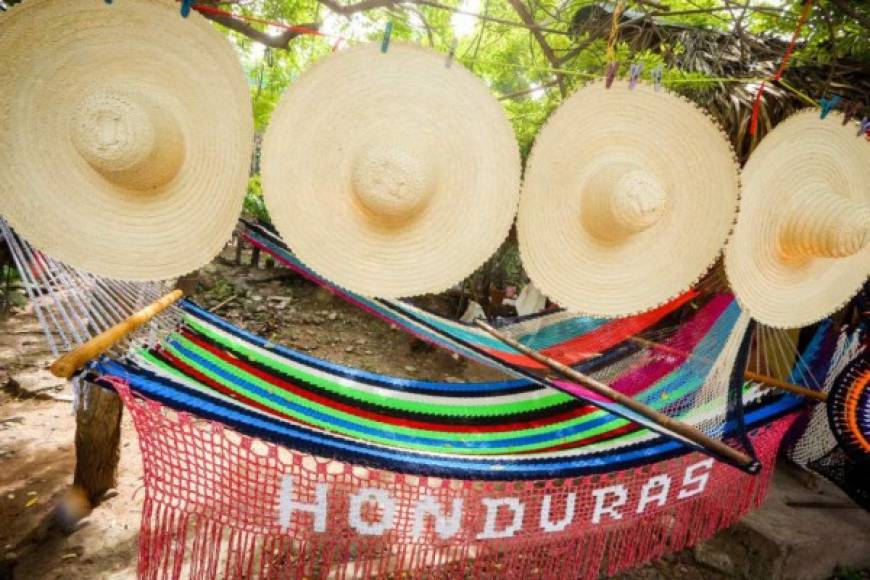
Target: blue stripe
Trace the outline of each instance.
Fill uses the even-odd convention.
[[[418,390],[451,392],[452,391],[469,391],[494,392],[534,386],[531,382],[523,380],[504,381],[481,383],[453,383],[424,381],[391,377],[341,365],[307,355],[268,341],[253,333],[234,326],[217,316],[186,300],[180,302],[181,307],[191,315],[259,347],[301,364],[305,365],[346,378],[375,385],[385,386],[394,389],[412,391]]]
[[[198,393],[193,395],[182,386],[149,378],[140,370],[133,371],[114,361],[105,358],[97,366],[98,370],[126,381],[133,390],[175,408],[234,427],[242,432],[302,451],[355,463],[404,472],[464,479],[484,479],[507,480],[555,477],[570,477],[605,472],[658,461],[688,452],[679,442],[658,436],[649,443],[579,458],[556,458],[549,460],[488,460],[482,459],[442,458],[423,453],[401,452],[343,440],[300,427],[285,425],[250,413],[227,408],[224,403]],[[756,427],[799,407],[803,403],[798,396],[786,395],[777,397],[746,414],[749,427]],[[725,428],[731,434],[736,426],[731,421]]]
[[[563,439],[599,427],[618,418],[606,412],[599,418],[552,432],[538,435],[507,438],[497,441],[480,441],[468,440],[458,441],[450,439],[412,436],[388,430],[372,428],[303,406],[270,392],[243,378],[230,373],[174,340],[168,339],[169,345],[183,356],[219,378],[225,383],[234,385],[243,390],[251,392],[276,404],[280,407],[308,418],[354,431],[370,437],[379,437],[405,443],[435,446],[443,448],[492,449],[546,443],[554,445],[564,442]]]

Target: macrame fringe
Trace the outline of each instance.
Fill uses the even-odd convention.
[[[712,466],[705,492],[675,500],[686,471],[706,458],[693,454],[612,473],[560,480],[489,482],[426,478],[361,467],[303,454],[233,433],[218,424],[168,410],[155,402],[136,398],[123,383],[115,386],[134,420],[142,445],[146,489],[139,542],[138,573],[143,579],[211,578],[516,578],[591,579],[624,571],[702,540],[731,525],[764,498],[781,438],[793,417],[784,417],[751,434],[764,468],[761,475],[749,476],[720,463]],[[634,502],[645,483],[665,473],[673,484],[664,495],[675,499],[642,511],[627,503],[618,517],[608,517],[596,524],[589,520],[589,500],[596,490],[622,485]],[[384,490],[396,501],[395,527],[383,535],[363,535],[348,526],[348,495],[371,488]],[[437,539],[432,529],[419,539],[404,532],[413,521],[413,507],[424,494],[436,495],[445,507],[453,496],[465,499],[461,531],[446,540]],[[293,501],[312,502],[314,487],[324,482],[332,487],[326,529],[316,532],[310,512],[302,514],[286,528],[279,526],[277,497],[281,478],[290,473],[300,485]],[[481,540],[477,534],[485,526],[482,499],[514,497],[525,504],[524,527],[511,538]],[[579,506],[570,525],[555,533],[544,533],[538,523],[542,496],[553,498],[551,523],[565,517],[568,491],[576,494]],[[499,519],[498,528],[503,529],[510,517]]]
[[[693,545],[736,523],[747,511],[759,505],[766,493],[770,477],[746,477],[710,499],[684,503],[664,512],[632,520],[631,524],[546,542],[538,541],[502,546],[497,543],[440,547],[381,543],[328,536],[323,541],[295,540],[285,534],[265,534],[236,528],[230,523],[202,514],[188,514],[184,509],[145,498],[139,543],[139,576],[144,579],[189,578],[329,578],[334,579],[399,577],[406,578],[527,578],[556,579],[577,578],[593,580],[602,574],[613,575]]]

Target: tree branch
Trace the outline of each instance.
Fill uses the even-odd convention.
[[[353,4],[343,5],[335,0],[317,0],[333,12],[346,17],[358,12],[385,7],[389,7],[397,3],[395,0],[362,0]]]
[[[237,18],[226,12],[209,9],[209,3],[201,3],[203,8],[197,11],[204,17],[270,48],[281,49],[286,49],[294,38],[312,31],[317,31],[320,23],[309,23],[291,26],[277,35],[272,35],[253,26],[244,20]]]
[[[870,17],[867,16],[858,11],[848,0],[833,0],[833,2],[841,11],[861,23],[865,28],[870,28]]]
[[[554,68],[558,68],[559,61],[553,50],[547,42],[542,32],[537,28],[537,24],[533,17],[521,0],[509,0],[509,2],[520,17],[523,22],[529,29],[531,33],[541,48],[544,55]],[[562,96],[566,96],[566,89],[563,76],[557,72],[556,77]]]

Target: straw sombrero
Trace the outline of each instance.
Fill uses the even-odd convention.
[[[264,140],[262,162],[263,191],[269,214],[284,240],[302,261],[338,285],[364,295],[400,297],[444,290],[475,271],[499,246],[509,233],[517,205],[521,164],[516,140],[501,107],[482,82],[457,63],[447,68],[444,55],[421,47],[393,42],[385,54],[375,44],[360,45],[325,58],[289,87],[272,117]]]
[[[870,143],[858,135],[854,123],[843,124],[842,113],[831,113],[823,121],[817,111],[807,111],[793,115],[770,132],[751,155],[742,172],[743,191],[739,218],[725,255],[726,274],[739,302],[758,321],[773,327],[790,328],[808,325],[838,310],[859,290],[870,272]]]
[[[732,149],[718,127],[697,107],[677,96],[640,83],[633,89],[619,82],[607,90],[603,81],[588,85],[563,102],[539,134],[529,158],[518,216],[518,236],[523,265],[533,282],[554,301],[571,310],[599,316],[623,316],[651,309],[678,295],[696,283],[717,258],[733,224],[738,201],[738,172]]]
[[[121,0],[109,5],[103,0],[27,0],[0,15],[0,214],[33,245],[69,265],[108,277],[133,280],[170,278],[187,272],[209,261],[230,237],[242,207],[249,167],[253,128],[249,91],[245,76],[229,43],[198,13],[182,19],[177,2],[170,0]]]

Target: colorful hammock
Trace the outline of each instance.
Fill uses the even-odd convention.
[[[475,384],[438,383],[388,377],[337,365],[270,343],[186,302],[180,328],[156,347],[134,350],[124,362],[103,359],[96,369],[121,395],[136,424],[146,468],[146,495],[140,541],[139,575],[150,578],[189,576],[358,578],[400,576],[545,578],[596,577],[602,569],[611,574],[693,543],[732,523],[762,499],[781,437],[801,400],[744,385],[745,425],[765,469],[762,475],[752,477],[697,453],[688,453],[680,444],[554,391],[517,381]],[[651,377],[635,396],[659,405],[698,393],[685,369],[676,363],[671,372]],[[712,409],[689,406],[682,419],[698,424]],[[737,306],[728,300],[710,328],[724,324]],[[742,432],[734,421],[724,424],[726,438]],[[717,334],[708,329],[697,342],[711,341]],[[638,376],[638,369],[629,367],[624,377]]]
[[[526,380],[473,384],[442,383],[392,378],[334,364],[273,344],[187,302],[156,322],[159,340],[135,341],[128,355],[102,359],[94,369],[102,384],[117,389],[134,419],[143,453],[146,492],[140,541],[139,573],[143,577],[491,577],[590,578],[616,572],[689,545],[729,525],[762,499],[779,443],[801,401],[795,397],[764,391],[732,372],[745,344],[740,312],[730,295],[701,299],[698,310],[660,337],[668,352],[638,345],[629,332],[589,342],[597,356],[580,355],[576,363],[583,371],[608,377],[608,382],[655,407],[718,436],[754,448],[765,469],[752,477],[614,414]],[[367,301],[405,329],[415,325],[442,341],[476,351],[484,335],[403,304]],[[525,340],[575,341],[611,323],[555,313],[510,322],[508,329]],[[68,270],[60,270],[84,289],[70,299],[84,312],[92,311],[86,292],[124,293],[132,290]],[[58,265],[26,248],[23,274],[30,280],[35,270],[55,271]],[[50,292],[59,275],[40,286],[59,306],[64,302]],[[437,323],[452,328],[447,334],[431,330]],[[657,320],[630,323],[650,330]],[[157,290],[131,288],[149,297]],[[735,393],[746,407],[732,405]]]

